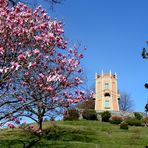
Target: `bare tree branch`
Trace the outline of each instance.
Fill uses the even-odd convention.
[[[119,93],[121,94],[120,98],[119,103],[120,110],[125,111],[132,111],[133,109],[134,104],[133,106],[133,101],[130,96],[130,95],[125,92],[121,92],[123,93]]]
[[[36,2],[32,2],[32,0],[9,0],[9,2],[13,5],[11,6],[15,6],[18,2],[26,3],[25,4],[33,5],[34,7],[35,3]],[[62,2],[66,0],[44,0],[44,1],[49,3],[49,6],[53,9],[54,6],[60,4],[64,3]]]

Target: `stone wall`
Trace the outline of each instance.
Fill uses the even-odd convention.
[[[134,118],[135,117],[134,112],[120,111],[115,112],[117,111],[110,111],[112,117],[113,116],[119,116],[123,118],[123,119],[128,118]],[[97,112],[97,116],[98,120],[102,121],[101,120],[101,116],[100,113],[104,111],[95,111]],[[137,112],[140,114],[144,117],[146,116],[146,114],[142,112]]]
[[[130,118],[134,118],[135,117],[134,112],[120,111],[109,111],[111,114],[111,116],[119,116],[123,118],[123,119]],[[101,121],[101,117],[100,113],[105,111],[96,111],[97,113],[97,118],[100,122]],[[79,109],[80,116],[79,119],[83,119],[82,115],[83,109]],[[144,117],[146,117],[146,114],[143,112],[136,112],[142,115]]]

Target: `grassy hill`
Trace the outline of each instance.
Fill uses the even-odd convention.
[[[85,121],[81,120],[83,121],[58,121],[53,123],[49,122],[44,122],[44,126],[43,126],[46,131],[46,133],[40,141],[39,141],[32,147],[37,148],[41,147],[46,148],[80,148],[143,148],[147,145],[148,147],[148,127],[134,127],[130,126],[128,130],[124,130],[119,128],[119,125],[114,125],[109,123],[105,123],[97,121]],[[35,136],[23,131],[22,129],[1,129],[0,134],[0,148],[23,148],[23,145],[26,144],[30,143],[34,140],[34,143],[39,139]]]

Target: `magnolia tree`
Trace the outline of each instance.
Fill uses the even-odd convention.
[[[69,49],[67,47],[67,42],[64,38],[63,34],[64,32],[62,22],[55,20],[51,20],[45,11],[40,7],[34,10],[34,11],[25,5],[21,3],[17,4],[14,8],[9,8],[7,5],[8,0],[0,0],[0,60],[1,68],[0,70],[1,78],[0,82],[1,86],[1,92],[4,92],[5,95],[1,95],[0,108],[2,110],[0,117],[1,123],[4,123],[10,121],[20,124],[20,118],[24,116],[29,118],[37,122],[39,126],[39,130],[42,130],[42,123],[45,116],[49,117],[58,115],[62,113],[64,109],[69,107],[85,99],[85,92],[80,90],[80,86],[83,82],[81,78],[80,78],[82,70],[80,66],[80,61],[83,57],[83,54],[79,53],[76,45]],[[3,91],[7,89],[7,91]]]

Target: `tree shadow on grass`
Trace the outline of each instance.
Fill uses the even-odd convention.
[[[48,145],[40,141],[40,139],[34,139],[32,140],[1,140],[0,143],[0,148],[34,148],[32,147],[36,148],[44,146],[44,147],[48,146]]]

